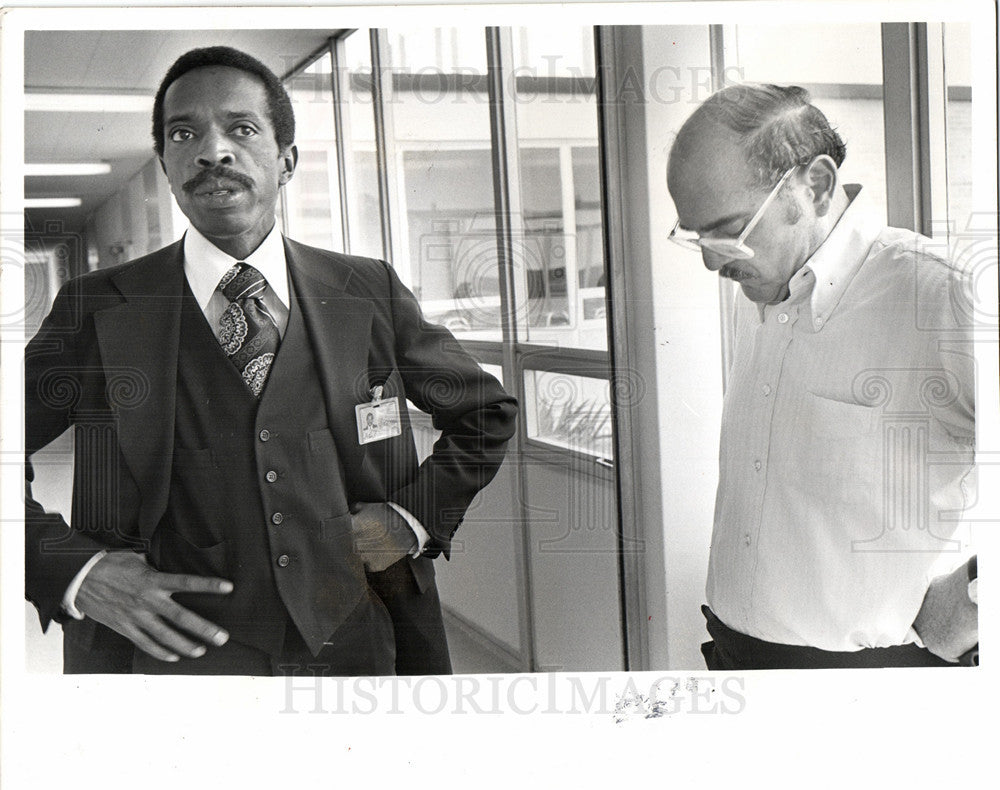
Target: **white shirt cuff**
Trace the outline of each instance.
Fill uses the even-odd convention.
[[[430,535],[417,518],[404,508],[392,501],[388,501],[388,505],[394,509],[408,524],[416,536],[418,543],[417,548],[411,552],[410,556],[417,557],[421,555],[430,539]]]
[[[64,610],[68,615],[77,620],[84,620],[84,615],[75,607],[75,602],[77,594],[85,578],[96,563],[102,559],[108,552],[106,549],[94,555],[80,570],[72,580],[65,593],[62,600],[62,606]]]

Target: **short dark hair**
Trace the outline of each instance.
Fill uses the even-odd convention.
[[[295,129],[294,115],[289,96],[278,77],[259,60],[241,51],[226,46],[214,46],[191,50],[179,57],[170,68],[159,85],[154,102],[152,121],[152,132],[154,140],[154,149],[161,158],[164,151],[163,128],[164,124],[163,107],[165,93],[171,84],[187,72],[200,68],[214,66],[223,66],[242,70],[259,78],[265,87],[268,99],[268,113],[279,149],[284,149],[294,143]]]
[[[821,111],[811,104],[810,94],[802,87],[747,83],[727,86],[709,97],[691,117],[709,118],[736,133],[758,185],[762,188],[773,187],[785,172],[797,165],[803,165],[820,155],[829,155],[839,168],[846,155],[846,145]]]

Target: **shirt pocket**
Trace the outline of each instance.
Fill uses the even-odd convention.
[[[882,439],[878,409],[870,406],[833,399],[806,392],[797,410],[793,429],[786,432],[790,439],[789,463],[810,481],[810,485],[821,487],[833,495],[839,490],[854,490],[871,487],[881,476],[881,449]]]

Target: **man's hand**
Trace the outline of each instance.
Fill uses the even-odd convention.
[[[170,662],[178,661],[180,657],[196,658],[206,654],[205,642],[220,647],[230,638],[224,630],[173,601],[171,594],[179,592],[226,594],[233,590],[232,582],[220,579],[193,575],[161,573],[150,567],[145,556],[129,551],[117,551],[109,553],[94,565],[84,579],[76,597],[76,607],[85,615],[107,626],[130,640],[138,647],[155,658]]]
[[[402,517],[386,503],[358,503],[352,510],[352,523],[355,546],[369,571],[377,572],[384,570],[417,548],[418,542],[414,532]]]
[[[978,607],[968,597],[968,573],[964,564],[949,574],[938,577],[931,581],[913,626],[926,648],[936,655],[948,661],[955,661],[978,642]]]

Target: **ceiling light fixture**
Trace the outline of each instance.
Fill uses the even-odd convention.
[[[103,94],[26,92],[24,96],[24,106],[26,111],[53,112],[129,113],[151,114],[153,104],[153,97],[147,94],[131,94],[125,93]]]
[[[24,207],[29,209],[42,208],[75,208],[81,206],[82,202],[81,198],[74,197],[72,198],[26,198],[24,201]]]
[[[25,176],[79,176],[102,175],[111,173],[111,164],[102,162],[95,163],[26,163],[24,169]]]

